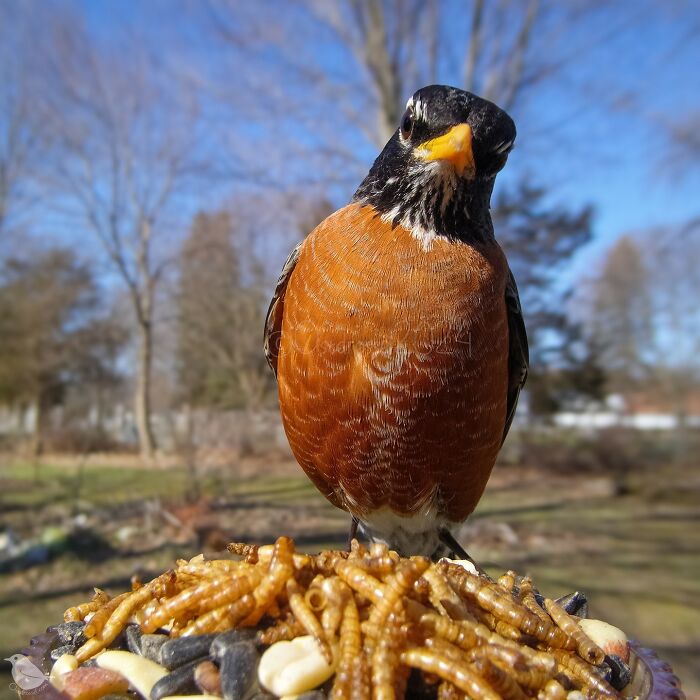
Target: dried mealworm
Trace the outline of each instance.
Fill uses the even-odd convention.
[[[482,608],[491,613],[498,619],[508,623],[527,634],[533,634],[534,629],[540,622],[533,614],[517,602],[510,593],[504,591],[496,584],[469,572],[461,567],[444,563],[440,566],[447,568],[449,574],[449,578],[457,584],[461,593],[473,598]]]
[[[168,571],[155,579],[148,584],[135,591],[128,593],[119,603],[105,623],[103,628],[76,651],[75,655],[79,662],[84,661],[109,645],[117,636],[127,623],[131,614],[154,596],[154,592],[159,592],[167,586],[167,582],[172,580],[172,572]]]
[[[527,659],[522,651],[522,645],[504,646],[493,643],[476,647],[469,650],[469,656],[470,660],[476,660],[477,658],[484,657],[502,662],[511,667],[523,667],[527,665]]]
[[[84,628],[84,635],[89,638],[99,634],[107,621],[121,602],[133,594],[133,592],[125,592],[109,600],[99,609],[95,612]]]
[[[231,553],[243,557],[248,563],[257,563],[258,559],[258,553],[259,545],[254,545],[235,542],[237,543],[229,543],[227,546],[227,550]]]
[[[397,562],[401,559],[397,552],[390,550],[387,544],[382,542],[372,542],[370,544],[368,552],[363,553],[373,557],[379,557],[387,555],[391,556],[394,561]]]
[[[241,598],[211,610],[191,621],[174,636],[184,637],[223,631],[231,628],[252,612],[255,606],[255,600],[253,594],[245,594]]]
[[[422,603],[417,601],[412,598],[407,597],[404,602],[404,609],[407,619],[418,623],[423,615],[436,612],[433,609]]]
[[[440,613],[445,614],[454,619],[473,619],[465,604],[456,593],[442,573],[435,565],[431,565],[423,574],[423,578],[429,583],[429,598],[431,603]]]
[[[136,622],[140,627],[145,619],[146,619],[156,611],[160,605],[160,601],[154,598],[148,602],[138,610],[134,612],[132,617],[134,622]]]
[[[359,549],[355,552],[351,553],[350,559],[353,563],[367,571],[372,575],[382,577],[391,573],[400,560],[400,556],[395,552],[389,550],[386,544],[380,543],[372,543],[368,551]]]
[[[370,700],[371,696],[371,683],[369,671],[369,664],[366,654],[361,653],[353,660],[352,677],[350,696],[350,700]]]
[[[326,607],[328,603],[327,596],[324,590],[318,586],[310,586],[305,593],[304,597],[306,603],[311,610],[316,613],[322,612]]]
[[[297,553],[291,540],[280,537],[274,545],[254,546],[234,542],[228,548],[237,558],[206,561],[202,555],[178,562],[178,568],[111,600],[99,590],[92,601],[65,610],[65,620],[87,619],[88,641],[75,653],[82,662],[108,645],[129,621],[140,623],[145,633],[169,625],[171,637],[217,633],[235,627],[255,626],[264,614],[273,624],[257,634],[257,642],[268,645],[309,633],[315,639],[327,661],[338,661],[330,700],[389,700],[404,697],[410,668],[437,692],[438,700],[464,700],[465,694],[476,700],[527,700],[564,700],[569,689],[579,689],[587,698],[609,700],[620,697],[604,679],[603,670],[587,662],[600,662],[604,654],[560,606],[547,599],[547,610],[540,606],[531,580],[508,571],[495,583],[445,561],[436,565],[421,557],[403,558],[383,544],[362,545],[354,540],[349,551],[327,550],[313,556]]]
[[[499,586],[511,594],[514,590],[516,573],[510,570],[506,572],[506,573],[499,577],[497,582]]]
[[[476,673],[466,665],[457,664],[453,659],[424,647],[413,647],[404,651],[401,655],[401,662],[411,667],[420,669],[425,672],[433,674],[451,683],[475,700],[500,700],[499,695]]]
[[[294,542],[289,538],[280,538],[288,541],[288,545],[291,549],[291,561],[294,568],[298,570],[313,566],[314,558],[307,554],[300,553],[294,551]],[[265,545],[259,548],[258,553],[258,564],[268,565],[271,561],[274,555],[276,546]]]
[[[98,602],[102,604],[107,603],[112,597],[105,591],[99,588],[95,587],[94,589],[94,594],[92,602]]]
[[[323,631],[324,637],[330,645],[334,645],[342,618],[342,607],[326,607],[321,614],[320,622]]]
[[[472,649],[469,653],[471,659],[475,662],[480,658],[485,658],[510,674],[521,686],[535,690],[541,688],[552,676],[552,672],[545,669],[533,663],[529,663],[527,658],[521,649],[491,644]]]
[[[465,694],[451,683],[443,680],[439,685],[437,695],[437,700],[464,700]]]
[[[215,560],[197,564],[187,563],[179,567],[176,571],[177,577],[189,577],[194,580],[199,580],[202,576],[215,577],[219,577],[225,573],[230,573],[234,575],[244,571],[251,571],[255,569],[254,565],[248,563],[243,561],[225,560]]]
[[[329,576],[334,574],[337,563],[342,560],[347,560],[350,552],[327,550],[319,553],[319,554],[312,558],[312,567],[317,573]]]
[[[470,613],[476,621],[491,632],[494,632],[503,637],[511,640],[520,643],[523,638],[523,633],[516,627],[499,619],[492,613],[479,607],[476,603],[472,602],[468,607]]]
[[[532,648],[526,645],[517,643],[499,636],[494,632],[488,640],[491,645],[513,649],[526,657],[528,664],[541,670],[550,676],[554,674],[556,670],[557,663],[553,656],[548,652]]]
[[[425,639],[425,646],[431,650],[446,657],[450,658],[459,663],[468,664],[468,659],[465,651],[447,641],[439,637],[430,637]]]
[[[397,604],[403,599],[414,583],[430,565],[428,559],[416,559],[402,562],[393,574],[388,577],[385,583],[385,593],[380,600],[371,611],[367,626],[367,635],[366,646],[372,651],[373,642],[379,635],[380,630]]]
[[[350,561],[340,560],[335,563],[335,570],[339,577],[349,586],[361,595],[369,600],[376,606],[383,599],[386,585]]]
[[[400,662],[398,645],[400,634],[399,621],[392,615],[387,621],[387,625],[379,639],[371,658],[371,676],[373,700],[393,700],[396,694],[395,692],[396,672]]]
[[[221,577],[212,579],[206,578],[197,585],[184,589],[173,597],[166,600],[148,617],[142,622],[142,630],[146,633],[150,633],[167,623],[172,619],[178,619],[184,616],[191,617],[197,612],[202,613],[206,611],[208,602],[212,602],[208,608],[216,608],[232,602],[253,590],[260,583],[261,575],[258,571],[249,571],[235,576]]]
[[[572,653],[568,653],[563,650],[555,649],[551,651],[560,668],[568,676],[579,683],[590,688],[596,692],[606,697],[613,698],[618,698],[619,694],[605,681],[600,670],[590,664]]]
[[[462,568],[451,564],[444,563],[440,565],[448,572],[448,576],[458,587],[460,592],[473,598],[480,606],[500,620],[511,625],[527,635],[532,636],[555,647],[562,648],[570,648],[573,641],[567,634],[552,623],[546,623],[495,584],[469,572]]]
[[[354,564],[376,577],[383,577],[392,573],[397,563],[389,554],[378,556],[367,556],[351,560]]]
[[[527,578],[523,578],[520,584],[520,600],[527,608],[547,624],[551,624],[551,620],[544,609],[540,605],[535,597],[531,579]]]
[[[274,619],[278,619],[282,614],[277,598],[275,597],[267,607],[265,613],[269,617]]]
[[[262,578],[262,573],[258,570],[252,570],[240,575],[216,579],[216,583],[201,600],[197,603],[197,613],[198,615],[231,603],[246,594],[251,593],[260,582]]]
[[[355,538],[353,538],[350,543],[349,559],[355,559],[367,556],[369,552],[365,545],[361,543]],[[378,545],[382,547],[388,551],[387,545]],[[375,547],[374,543],[371,547]]]
[[[110,601],[110,596],[105,592],[98,588],[94,588],[95,593],[91,601],[67,609],[64,614],[64,622],[84,620],[85,616],[90,613],[98,610]]]
[[[605,654],[603,650],[591,640],[578,623],[557,603],[551,599],[545,598],[545,607],[555,623],[563,632],[574,639],[576,643],[576,648],[580,656],[587,661],[596,665],[602,664],[605,659]]]
[[[353,664],[356,658],[361,654],[362,644],[358,611],[354,598],[350,595],[345,602],[340,629],[339,654],[338,666],[331,696],[331,700],[345,700],[349,697],[352,684],[353,672]]]
[[[300,622],[292,615],[289,614],[284,617],[279,619],[271,626],[258,632],[257,637],[258,642],[268,646],[280,641],[287,641],[306,634],[306,631]]]
[[[322,611],[321,622],[325,636],[330,644],[334,641],[342,620],[346,603],[351,594],[349,587],[336,576],[333,576],[325,579],[321,585],[321,589],[325,595],[326,599],[326,605]]]
[[[426,605],[430,604],[429,596],[430,590],[430,586],[427,580],[421,576],[414,584],[413,589],[410,594],[412,598],[421,603]]]
[[[172,596],[177,589],[177,577],[176,572],[172,570],[169,570],[152,580],[147,586],[151,589],[152,594],[154,598],[158,598]]]
[[[566,700],[568,692],[556,679],[550,679],[545,685],[543,689],[541,689],[537,696],[538,700]]]
[[[528,697],[510,673],[495,664],[489,658],[479,658],[474,661],[473,667],[480,676],[505,700],[527,700]]]
[[[256,602],[256,608],[243,623],[244,627],[255,625],[273,602],[275,598],[285,586],[286,582],[293,574],[293,543],[288,537],[279,537],[275,544],[269,566],[268,572],[254,591],[254,595]]]
[[[327,640],[320,622],[307,603],[298,584],[294,578],[289,578],[286,583],[286,589],[289,606],[295,617],[309,635],[313,636],[327,662],[332,665],[333,659],[332,652]]]
[[[420,626],[424,629],[427,635],[439,637],[446,640],[462,649],[469,649],[479,644],[481,638],[476,631],[477,624],[467,621],[456,622],[448,618],[431,612],[423,615],[419,621]]]

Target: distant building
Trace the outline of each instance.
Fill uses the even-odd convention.
[[[556,413],[553,417],[554,424],[563,428],[574,428],[590,430],[618,427],[623,427],[641,430],[674,430],[684,425],[690,428],[700,428],[700,393],[696,393],[687,398],[681,408],[671,400],[661,396],[639,392],[626,395],[614,394],[607,396],[603,404],[584,406]]]

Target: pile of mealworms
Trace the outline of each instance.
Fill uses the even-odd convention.
[[[305,635],[313,635],[322,654],[336,669],[330,693],[332,698],[404,698],[408,682],[433,686],[439,700],[462,698],[521,700],[530,697],[557,700],[575,689],[592,698],[617,698],[621,696],[604,679],[604,652],[586,636],[576,619],[554,601],[540,597],[531,580],[508,572],[494,582],[446,559],[434,564],[422,557],[404,558],[380,545],[364,546],[354,540],[349,551],[323,551],[316,555],[297,552],[291,539],[281,536],[274,545],[230,544],[229,550],[236,558],[205,561],[203,556],[178,561],[176,567],[144,584],[134,582],[133,590],[111,598],[98,589],[93,600],[65,611],[65,621],[84,620],[87,640],[75,653],[81,663],[108,647],[128,624],[137,622],[145,633],[166,630],[171,637],[197,635],[244,627],[257,629],[257,641],[263,646]]]

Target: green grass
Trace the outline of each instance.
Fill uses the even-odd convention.
[[[689,473],[668,468],[661,473],[633,475],[631,492],[621,498],[585,492],[585,480],[573,474],[569,482],[559,474],[551,485],[546,475],[519,480],[517,467],[507,467],[489,488],[471,522],[459,536],[472,554],[495,574],[511,567],[521,573],[531,573],[542,592],[553,598],[576,589],[587,592],[592,615],[612,622],[671,662],[689,694],[700,693],[700,527],[700,487]],[[119,579],[125,580],[138,566],[156,572],[167,568],[175,557],[193,554],[172,548],[143,557],[115,558],[96,567],[68,557],[25,572],[20,579],[0,576],[0,652],[3,657],[25,644],[32,635],[58,620],[66,606],[86,598],[90,584]],[[329,523],[329,532],[305,539],[304,549],[312,550],[339,543],[346,517],[326,503],[303,475],[238,479],[228,474],[204,478],[203,493],[225,499],[233,510],[245,505],[238,515],[243,523],[258,513],[284,514],[285,534],[293,536],[303,531],[304,519],[309,512]],[[80,500],[98,505],[158,496],[177,500],[187,491],[188,474],[182,469],[159,470],[91,467],[84,469]],[[75,502],[77,469],[43,464],[36,482],[30,464],[0,470],[0,506],[40,508],[48,504]],[[71,593],[62,588],[50,596],[51,577],[76,582]],[[518,540],[511,544],[493,535],[506,522]],[[0,700],[11,680],[0,677]],[[36,598],[36,590],[50,590]]]
[[[42,464],[37,471],[31,464],[20,463],[0,467],[0,507],[41,507],[51,504],[72,503],[79,501],[96,505],[110,504],[148,498],[179,499],[186,493],[190,484],[190,475],[182,468],[153,469],[126,467],[76,466],[71,467]],[[265,496],[284,503],[307,498],[316,491],[308,480],[295,477],[247,477],[239,480],[232,476],[222,477],[216,474],[202,476],[201,485],[203,495],[212,496],[252,498]]]
[[[166,471],[131,468],[84,466],[68,467],[43,464],[37,470],[30,464],[14,464],[1,468],[0,475],[2,481],[10,484],[10,492],[4,489],[0,497],[0,504],[5,503],[27,507],[83,500],[96,505],[131,500],[138,494],[146,498],[158,496],[169,497],[182,494],[187,482],[187,475],[183,469],[174,469]]]

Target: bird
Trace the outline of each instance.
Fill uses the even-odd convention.
[[[512,421],[519,395],[527,376],[529,360],[527,336],[516,282],[495,236],[489,204],[497,173],[505,166],[517,131],[511,117],[494,103],[456,87],[430,84],[409,98],[399,124],[347,205],[324,219],[292,252],[283,267],[265,319],[264,353],[277,379],[281,419],[294,456],[316,487],[332,504],[352,514],[351,537],[358,528],[371,542],[383,542],[403,555],[470,557],[452,533],[476,508]]]
[[[13,679],[18,687],[22,690],[26,691],[38,688],[49,679],[27,656],[20,654],[15,654],[10,657],[3,659],[12,663],[12,673]]]

